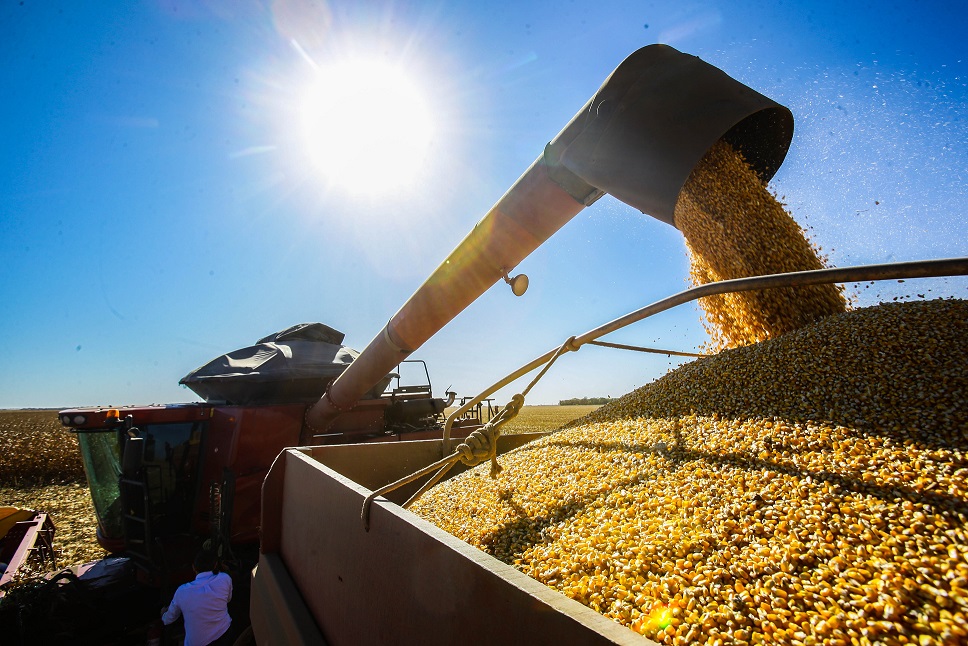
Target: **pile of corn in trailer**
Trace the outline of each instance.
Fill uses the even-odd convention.
[[[695,361],[610,404],[574,424],[501,458],[504,470],[495,481],[480,467],[442,484],[418,501],[413,510],[456,536],[605,615],[664,644],[731,644],[968,643],[968,361],[968,300],[891,303],[840,314],[778,338]]]

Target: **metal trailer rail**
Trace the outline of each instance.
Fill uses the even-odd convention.
[[[709,283],[691,288],[660,300],[580,335],[569,339],[562,345],[549,351],[513,372],[483,391],[449,416],[443,432],[443,447],[449,447],[452,422],[468,408],[544,364],[545,368],[539,376],[543,375],[552,362],[565,352],[576,351],[586,344],[594,344],[598,338],[649,317],[685,303],[705,297],[728,293],[760,290],[773,288],[806,286],[823,284],[968,275],[968,257],[963,257],[823,269],[743,278]]]

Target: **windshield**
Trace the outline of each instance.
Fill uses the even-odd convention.
[[[188,530],[195,501],[200,444],[206,422],[186,422],[182,423],[149,424],[139,427],[139,434],[146,440],[142,471],[156,534],[168,535]],[[101,431],[78,433],[78,439],[93,503],[102,534],[109,538],[123,538],[119,480],[121,473],[121,439],[115,430],[105,429]]]
[[[99,432],[78,433],[77,436],[94,507],[102,533],[107,537],[121,537],[121,507],[119,499],[120,453],[117,431],[105,429]]]

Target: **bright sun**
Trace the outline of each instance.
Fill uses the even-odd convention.
[[[386,62],[358,60],[330,65],[321,69],[302,106],[302,125],[310,155],[318,169],[330,184],[355,194],[374,196],[407,188],[414,181],[425,162],[433,134],[433,124],[424,96],[406,70]]]

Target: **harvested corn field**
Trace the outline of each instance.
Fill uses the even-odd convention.
[[[562,406],[547,405],[543,406],[523,406],[519,413],[501,428],[502,434],[508,434],[538,432],[544,432],[558,429],[568,423],[597,409],[598,405],[574,405]]]
[[[26,486],[43,483],[84,481],[83,465],[76,437],[62,426],[54,410],[8,410],[0,412],[0,443],[3,447],[0,457],[0,486]]]
[[[413,510],[444,529],[569,596],[663,644],[968,644],[968,391],[968,302],[959,299],[884,305],[837,315],[782,337],[697,360],[575,422],[567,428],[500,458],[505,470],[493,481],[485,464],[440,485],[415,504]]]
[[[824,260],[810,244],[801,228],[767,189],[739,153],[723,140],[711,148],[690,175],[679,196],[674,216],[676,225],[684,234],[690,259],[690,280],[696,285],[737,278],[825,268]],[[700,299],[712,351],[738,347],[772,338],[847,309],[847,303],[840,288],[833,284],[726,294]]]
[[[54,546],[57,553],[57,566],[67,566],[100,558],[105,552],[97,543],[95,533],[97,522],[83,470],[83,465],[76,437],[62,426],[54,410],[9,410],[0,412],[0,443],[3,447],[0,457],[0,504],[49,513],[55,525]]]

